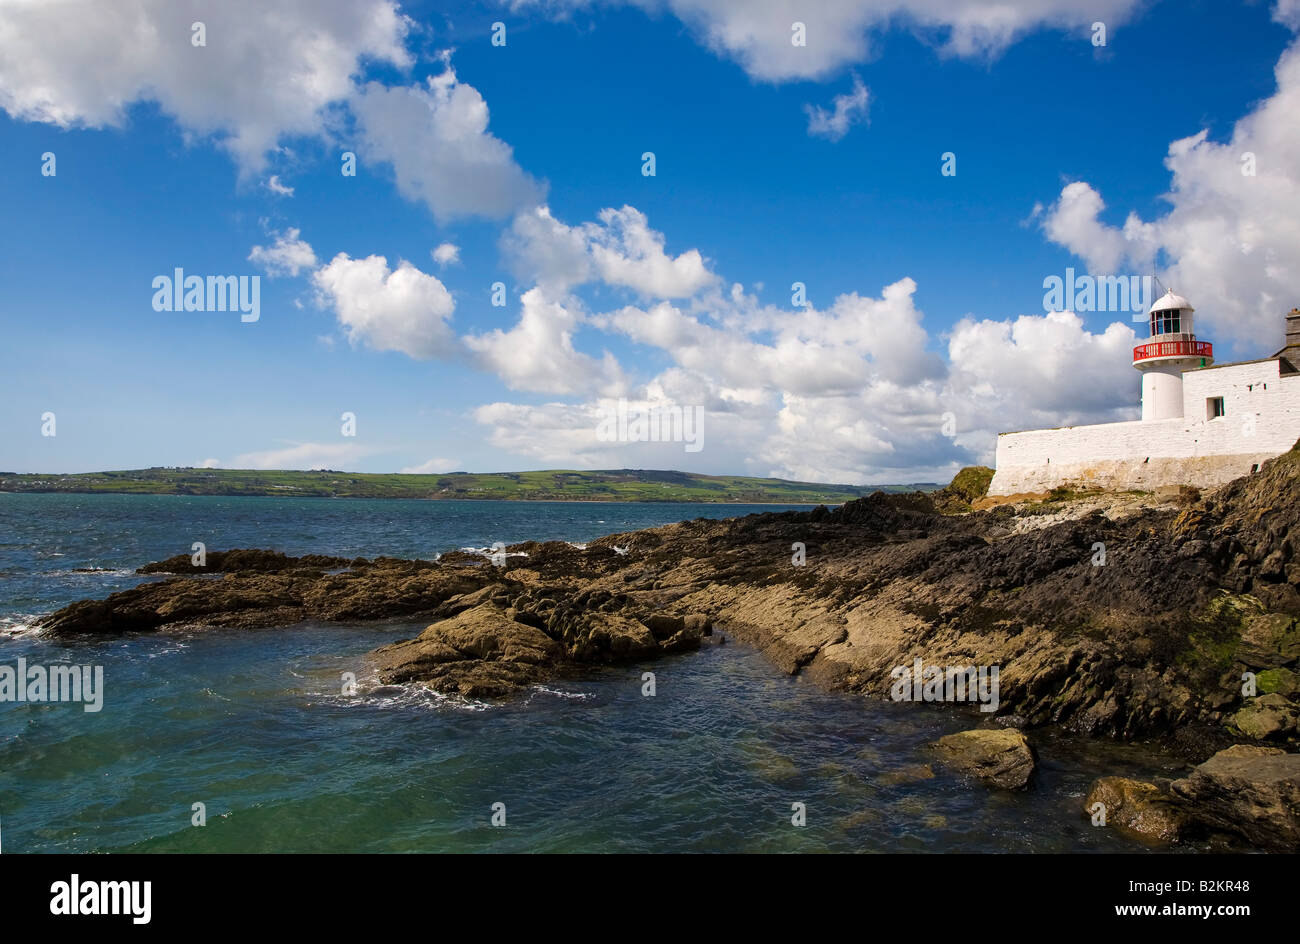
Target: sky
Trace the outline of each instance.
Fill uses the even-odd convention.
[[[1157,277],[1196,306],[1196,332],[1223,362],[1267,356],[1282,346],[1284,312],[1300,304],[1300,3],[1104,0],[531,0],[397,3],[392,0],[0,0],[0,472],[69,472],[173,466],[411,471],[654,468],[858,484],[946,480],[964,464],[992,464],[998,431],[1136,419],[1140,385],[1130,348],[1147,333],[1141,304],[1048,298],[1051,280]],[[257,310],[210,310],[202,291],[178,311],[164,282],[177,271],[203,279],[257,279]],[[693,439],[667,424],[660,442],[637,433],[674,414],[698,419]],[[647,422],[608,436],[618,408]]]

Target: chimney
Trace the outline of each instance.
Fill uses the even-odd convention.
[[[1286,348],[1300,349],[1300,309],[1293,308],[1286,317]]]

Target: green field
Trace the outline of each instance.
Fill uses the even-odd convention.
[[[866,486],[833,485],[736,476],[711,476],[671,471],[633,470],[590,471],[552,470],[508,473],[384,474],[329,471],[280,471],[168,468],[72,474],[28,474],[0,473],[0,492],[36,492],[335,497],[354,498],[647,501],[769,503],[841,503],[877,491],[933,490],[937,484]]]

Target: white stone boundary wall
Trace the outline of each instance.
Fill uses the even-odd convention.
[[[1252,471],[1252,467],[1290,449],[1300,437],[1300,375],[1281,376],[1277,360],[1189,371],[1183,375],[1184,417],[1148,422],[1137,421],[1001,434],[998,439],[995,475],[987,494],[994,496],[1044,492],[1056,487],[1150,490],[1160,486],[1186,484],[1204,488],[1220,485]],[[1207,398],[1224,397],[1225,415],[1208,419]]]

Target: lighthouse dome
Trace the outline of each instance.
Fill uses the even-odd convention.
[[[1158,311],[1177,310],[1183,310],[1189,312],[1194,310],[1187,299],[1170,291],[1169,291],[1154,303],[1148,313],[1153,313]]]

